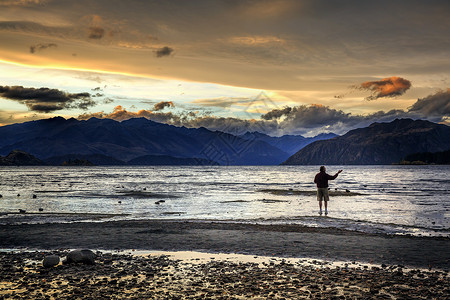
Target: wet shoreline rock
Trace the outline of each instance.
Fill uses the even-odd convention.
[[[60,260],[60,257],[56,255],[49,255],[44,258],[43,263],[44,268],[50,268],[55,266],[59,264]]]
[[[81,263],[89,265],[91,265],[95,264],[95,253],[92,251],[88,249],[82,249],[80,250],[74,250],[68,253],[66,258],[67,259],[63,262],[67,264],[76,263]]]

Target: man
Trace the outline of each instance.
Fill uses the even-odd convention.
[[[317,199],[319,202],[319,207],[320,209],[319,214],[322,215],[322,198],[325,202],[325,215],[327,215],[328,214],[327,209],[327,204],[329,200],[328,185],[328,180],[334,180],[342,171],[343,170],[339,170],[334,176],[332,176],[326,173],[326,169],[325,166],[321,166],[320,169],[320,173],[317,173],[315,177],[314,182],[317,186]]]

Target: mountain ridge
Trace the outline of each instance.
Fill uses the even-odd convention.
[[[0,127],[0,154],[6,154],[15,149],[20,149],[33,155],[42,160],[75,153],[79,156],[88,155],[103,155],[122,161],[127,161],[148,155],[167,155],[172,157],[205,159],[224,165],[277,165],[288,158],[290,154],[262,139],[249,139],[218,131],[212,131],[205,128],[187,128],[155,122],[144,118],[135,118],[120,122],[110,119],[91,118],[87,120],[66,119],[60,117],[14,124]],[[272,142],[280,139],[261,134]]]
[[[284,162],[283,165],[337,165],[366,164],[370,165],[379,164],[388,164],[397,163],[408,154],[422,152],[433,152],[444,151],[450,149],[450,127],[442,124],[438,124],[423,120],[401,119],[397,119],[388,123],[374,123],[367,127],[352,130],[342,136],[327,140],[313,142],[297,152]]]

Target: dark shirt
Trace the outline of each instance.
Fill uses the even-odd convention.
[[[321,172],[316,174],[314,181],[316,184],[318,188],[327,188],[328,186],[328,180],[333,180],[339,175],[337,174],[336,174],[333,176],[330,175],[325,172]]]

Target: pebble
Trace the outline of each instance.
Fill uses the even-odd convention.
[[[0,252],[0,281],[3,297],[17,299],[55,298],[70,299],[105,299],[109,298],[156,299],[266,299],[270,298],[283,299],[315,298],[330,299],[381,299],[387,298],[412,299],[445,299],[450,286],[449,279],[445,272],[419,272],[425,277],[418,279],[415,272],[398,272],[404,266],[395,266],[375,269],[371,268],[367,269],[356,267],[339,268],[323,267],[319,261],[310,266],[295,265],[285,262],[262,266],[256,263],[237,263],[220,260],[198,261],[194,262],[173,260],[164,255],[136,256],[97,252],[97,265],[73,264],[44,269],[38,264],[30,264],[30,261],[38,261],[44,257],[69,255],[69,251],[60,250],[44,252]]]

